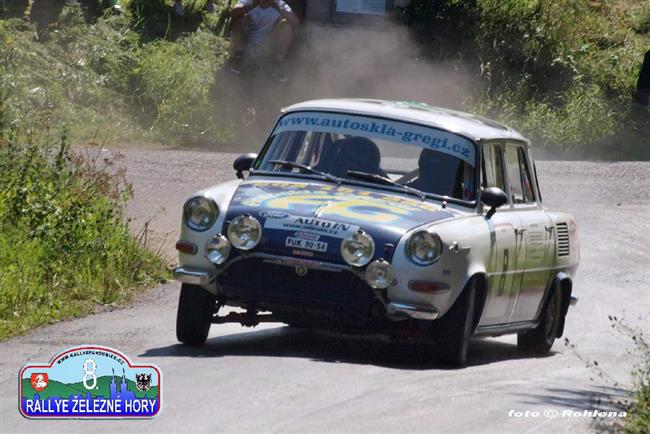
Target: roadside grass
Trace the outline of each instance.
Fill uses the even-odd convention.
[[[142,239],[133,239],[120,211],[131,194],[123,172],[115,167],[115,161],[105,158],[98,152],[83,153],[70,151],[64,138],[56,147],[29,137],[24,141],[11,135],[0,138],[0,340],[19,334],[31,328],[54,321],[92,313],[98,305],[119,305],[129,301],[137,289],[165,281],[167,274],[163,260],[147,248]]]
[[[636,367],[632,374],[635,381],[635,394],[623,426],[624,432],[628,434],[645,434],[650,432],[650,341],[644,333],[638,329],[631,328],[623,325],[625,331],[633,340],[635,344],[637,353],[641,356],[642,360]]]

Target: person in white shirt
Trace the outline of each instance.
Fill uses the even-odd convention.
[[[284,69],[284,62],[294,38],[294,27],[299,24],[299,20],[290,7],[282,0],[240,0],[231,11],[232,24],[231,41],[231,55],[230,68],[233,73],[239,74],[242,70],[244,55],[247,50],[252,50],[251,57],[256,57],[261,54],[272,54],[274,62],[271,68],[271,75],[279,81],[287,81],[288,78]]]

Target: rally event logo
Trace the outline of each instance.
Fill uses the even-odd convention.
[[[93,345],[89,345],[68,349],[53,357],[49,364],[29,364],[21,369],[19,379],[20,414],[28,418],[149,418],[159,414],[162,404],[162,373],[156,366],[132,363],[126,356],[111,348]]]

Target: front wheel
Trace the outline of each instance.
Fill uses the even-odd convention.
[[[536,328],[519,333],[517,337],[517,344],[519,349],[523,352],[532,355],[542,356],[548,354],[558,334],[562,313],[561,299],[560,289],[557,287],[552,290],[551,298],[548,302],[541,321]]]
[[[181,342],[189,345],[196,346],[202,345],[206,341],[212,321],[212,317],[215,310],[216,297],[203,288],[199,286],[183,283],[181,287],[177,316],[176,329],[177,339]]]

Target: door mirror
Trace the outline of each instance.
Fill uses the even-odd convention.
[[[508,197],[504,191],[497,187],[489,187],[482,190],[481,195],[481,202],[486,205],[490,207],[490,209],[486,215],[486,218],[489,219],[493,216],[497,208],[508,203]]]
[[[257,158],[257,154],[253,153],[246,153],[248,154],[243,154],[236,158],[233,164],[233,167],[236,172],[236,176],[240,179],[244,179],[243,171],[249,171],[253,163]]]

